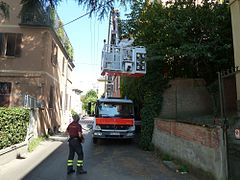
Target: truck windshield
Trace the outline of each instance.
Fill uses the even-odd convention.
[[[98,117],[114,117],[129,118],[133,118],[134,116],[133,104],[127,103],[118,103],[120,104],[114,103],[100,103],[98,107]]]

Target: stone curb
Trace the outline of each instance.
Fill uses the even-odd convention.
[[[27,153],[27,142],[24,142],[14,145],[11,146],[3,149],[1,150],[0,151],[0,165],[6,164],[7,163],[17,158],[22,156]]]

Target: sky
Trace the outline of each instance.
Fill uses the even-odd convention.
[[[93,17],[91,18],[87,15],[69,24],[66,24],[77,18],[87,13],[87,11],[82,7],[78,5],[78,3],[72,0],[63,0],[57,7],[57,12],[60,18],[63,22],[65,24],[64,28],[69,38],[74,50],[74,61],[75,67],[73,73],[73,82],[74,88],[78,88],[86,93],[88,90],[92,89],[97,88],[97,79],[101,77],[101,54],[103,46],[103,40],[108,38],[109,18],[110,17],[106,17],[103,21],[99,21],[97,17]],[[118,6],[114,8],[120,9]],[[123,13],[126,13],[125,9]]]
[[[73,71],[73,82],[74,88],[77,88],[85,92],[95,87],[96,87],[97,78],[101,77],[101,53],[103,46],[103,40],[107,39],[108,29],[108,17],[101,21],[99,21],[97,17],[88,18],[90,17],[88,15],[73,22],[69,24],[66,24],[77,18],[85,14],[86,14],[86,10],[79,6],[77,2],[71,0],[63,1],[58,5],[57,10],[58,15],[65,25],[64,28],[73,47],[74,51],[74,61],[75,67]]]

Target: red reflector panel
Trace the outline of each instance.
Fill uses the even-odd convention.
[[[121,76],[136,77],[141,77],[145,75],[145,73],[132,73],[122,72],[108,71],[104,71],[100,74],[103,76],[105,75],[110,76]]]
[[[99,124],[106,124],[121,125],[134,125],[134,121],[133,119],[129,119],[121,118],[122,119],[118,118],[96,118],[96,122],[97,126]]]

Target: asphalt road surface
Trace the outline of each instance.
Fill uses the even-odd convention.
[[[191,174],[183,174],[177,173],[167,167],[151,152],[140,150],[135,142],[129,143],[125,141],[113,140],[101,141],[94,145],[91,138],[91,133],[85,131],[86,142],[83,144],[85,159],[84,157],[85,163],[84,169],[86,169],[88,173],[83,175],[77,175],[75,174],[67,175],[66,163],[68,154],[68,145],[65,136],[57,136],[50,138],[53,140],[44,142],[33,152],[28,154],[21,159],[17,159],[12,161],[7,164],[0,167],[0,179],[3,180],[71,180],[79,179],[84,180],[172,180],[176,179],[197,180]],[[75,160],[75,166],[76,164],[76,158]]]

